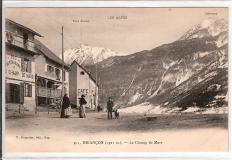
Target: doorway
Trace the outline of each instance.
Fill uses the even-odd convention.
[[[9,102],[12,103],[20,103],[20,85],[11,83],[9,85]]]

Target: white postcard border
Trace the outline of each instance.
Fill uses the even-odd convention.
[[[107,158],[150,158],[154,157],[159,158],[196,158],[201,159],[210,158],[227,159],[232,158],[231,147],[231,99],[229,98],[229,114],[228,112],[229,124],[228,128],[229,136],[229,152],[131,152],[93,153],[57,153],[53,152],[47,153],[6,153],[4,148],[5,140],[5,90],[5,64],[2,60],[2,122],[2,139],[3,147],[2,145],[3,157],[5,159],[24,159],[28,158],[43,159],[49,159],[66,158],[70,159],[77,158],[98,158],[102,157]],[[231,44],[231,33],[232,15],[231,8],[232,10],[232,5],[231,1],[3,1],[2,18],[2,37],[3,35],[2,44],[2,53],[5,53],[4,28],[4,9],[8,7],[113,7],[135,7],[139,8],[146,7],[159,7],[157,8],[166,7],[202,7],[229,7],[229,74],[228,72],[229,78],[228,84],[229,96],[231,98],[231,83],[232,77],[231,73],[232,69],[231,62],[231,53],[230,53],[232,49]],[[2,54],[2,59],[5,60],[5,54]]]

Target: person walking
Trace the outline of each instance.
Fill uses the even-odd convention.
[[[110,96],[107,102],[107,106],[108,116],[108,120],[111,119],[112,119],[112,113],[114,104],[112,99]]]
[[[63,97],[62,105],[61,109],[61,113],[60,118],[68,118],[67,114],[66,116],[65,113],[65,109],[67,109],[70,105],[70,101],[66,92]]]
[[[79,111],[79,117],[82,118],[86,118],[85,107],[84,105],[87,104],[87,103],[84,97],[85,97],[85,95],[81,95],[81,99],[80,97],[79,102],[80,106]]]

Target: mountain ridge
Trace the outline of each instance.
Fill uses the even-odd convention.
[[[100,81],[102,85],[101,102],[105,103],[108,96],[112,96],[118,105],[123,107],[135,105],[141,103],[147,102],[165,107],[176,106],[185,108],[195,104],[201,107],[209,107],[210,103],[211,106],[219,103],[225,105],[227,104],[226,99],[227,92],[228,64],[228,28],[222,26],[228,26],[226,20],[216,20],[197,28],[199,31],[195,31],[190,34],[188,30],[182,37],[171,43],[165,44],[152,49],[125,56],[117,56],[109,58],[97,63],[98,73],[98,82]],[[93,68],[97,65],[93,66],[88,66],[89,70],[94,74]],[[214,97],[219,96],[225,97],[217,101]],[[205,98],[205,103],[202,98],[196,95],[200,95]],[[212,92],[209,88],[211,87],[215,89]],[[222,86],[218,88],[214,86]],[[199,98],[193,98],[194,96]]]
[[[93,65],[110,57],[116,56],[120,54],[120,53],[108,48],[91,46],[86,44],[81,44],[80,47],[75,48],[71,48],[69,49],[64,52],[64,59],[65,63],[70,64],[75,60],[80,64],[85,65]]]

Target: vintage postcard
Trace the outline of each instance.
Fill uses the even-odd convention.
[[[228,127],[228,28],[228,8],[135,8],[77,8],[5,8],[4,27],[4,55],[3,64],[5,72],[4,80],[5,90],[4,94],[5,102],[4,106],[5,122],[4,149],[6,153],[38,152],[43,153],[56,152],[68,153],[131,152],[229,152]]]

